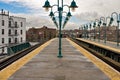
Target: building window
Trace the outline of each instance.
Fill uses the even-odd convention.
[[[2,35],[4,35],[4,29],[2,29]]]
[[[11,38],[9,38],[9,43],[11,43]]]
[[[23,22],[21,22],[21,27],[23,27]]]
[[[11,35],[11,29],[9,29],[9,35]]]
[[[5,23],[3,19],[2,21],[2,25],[3,27]]]
[[[0,48],[2,49],[2,52],[0,53],[4,53],[5,49],[4,51],[4,47]]]
[[[17,38],[15,38],[15,43],[17,43]]]
[[[9,21],[9,27],[11,27],[11,21]]]
[[[23,38],[21,36],[21,42],[23,42]]]
[[[2,38],[2,43],[4,43],[4,38]]]
[[[20,30],[22,36],[23,32],[21,29],[21,32]]]
[[[17,30],[15,30],[15,35],[17,35]]]
[[[15,22],[15,27],[17,27],[17,22]]]

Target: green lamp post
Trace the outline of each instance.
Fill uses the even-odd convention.
[[[52,7],[51,6],[48,0],[46,0],[45,4],[44,4],[43,8],[47,9],[46,10],[46,11],[50,10],[48,9]]]
[[[95,28],[96,26],[96,22],[93,23],[94,33],[94,42],[96,37],[96,32]]]
[[[85,27],[83,24],[83,28],[84,36],[84,40],[86,38],[86,34]]]
[[[111,15],[111,18],[110,23],[111,25],[114,20],[113,17],[114,13],[115,14],[117,18],[116,17],[117,21],[116,19],[117,22],[116,33],[116,38],[117,46],[119,46],[119,41],[120,43],[119,38],[119,28],[120,18],[120,14],[119,14],[115,12],[114,11]]]
[[[88,35],[89,37],[88,32],[88,25],[86,25],[86,30],[87,36],[86,36],[88,40]]]
[[[65,20],[63,24],[63,28],[64,28],[71,16],[72,16],[70,12],[70,8],[69,7],[69,11],[66,16]]]
[[[61,49],[62,51],[61,42],[62,34],[61,33],[62,23],[62,19],[63,17],[62,16],[64,4],[63,6],[63,0],[61,0],[61,4],[60,5],[60,0],[57,0],[57,3],[59,4],[51,6],[48,0],[46,0],[44,5],[43,8],[47,9],[45,10],[50,10],[48,9],[54,6],[57,6],[57,8],[59,19],[59,27],[58,25],[59,31],[59,49],[58,56],[56,57],[60,58],[64,57],[62,55]],[[73,10],[78,7],[76,4],[76,2],[74,0],[70,3],[72,4],[68,7],[71,8],[73,9],[71,10]],[[53,12],[50,12],[50,16],[53,17],[54,16]],[[66,23],[68,19],[67,17],[66,20],[64,23],[66,24]],[[54,23],[56,24],[58,22],[56,22],[54,18],[53,21],[55,21]],[[68,14],[70,14],[69,11]]]
[[[51,11],[49,15],[51,18],[55,15],[54,14],[52,10]]]
[[[98,27],[98,40],[100,43],[100,27],[99,20],[97,19],[95,19],[95,26]],[[97,26],[96,24],[97,21]]]
[[[84,26],[83,28],[81,24],[82,36],[83,39],[84,37]]]
[[[98,22],[99,34],[98,40],[100,43],[100,37],[101,33],[100,28],[102,22],[100,21]]]
[[[103,20],[104,30],[104,43],[106,43],[106,37],[107,39],[106,34],[107,24],[107,20],[111,18],[110,17],[106,17],[105,19],[105,17],[101,17],[100,20],[100,21]]]
[[[89,24],[90,32],[89,31],[90,37],[89,35],[91,41],[91,26],[93,25]]]

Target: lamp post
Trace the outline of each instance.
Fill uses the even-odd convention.
[[[94,42],[95,40],[96,33],[95,26],[96,28],[96,23],[94,21],[93,25],[94,31]]]
[[[103,20],[104,30],[104,43],[106,43],[106,32],[107,22],[108,18],[110,19],[110,17],[107,17],[105,18],[106,17],[102,17],[101,16],[100,21]]]
[[[46,0],[46,1],[43,7],[47,10],[50,8],[54,6],[57,6],[58,16],[59,16],[59,25],[58,28],[59,28],[59,53],[58,53],[58,56],[57,56],[58,58],[62,58],[63,57],[61,52],[62,49],[62,47],[61,47],[61,38],[62,38],[61,29],[62,28],[62,13],[63,13],[63,8],[65,5],[63,5],[63,0],[61,0],[61,4],[60,4],[60,0],[57,0],[57,3],[59,4],[51,6],[48,0]],[[73,11],[75,8],[79,7],[76,5],[76,2],[74,0],[71,2],[71,5],[69,6],[69,8],[72,8]],[[69,11],[68,13],[70,13]],[[66,24],[66,22],[64,22]],[[53,16],[53,14],[52,15]],[[56,21],[54,20],[54,21]],[[68,19],[67,20],[68,20]],[[55,23],[56,23],[56,22]]]
[[[89,35],[91,41],[91,26],[93,25],[89,24],[90,30],[89,34],[90,36]]]
[[[69,8],[69,11],[66,16],[65,20],[63,24],[63,28],[64,28],[71,16],[72,16],[70,12],[70,7],[67,5],[63,5],[66,6]]]
[[[84,38],[86,38],[86,26],[84,24]]]
[[[84,28],[81,24],[82,33],[82,37],[85,38],[84,35]]]
[[[120,14],[119,14],[115,12],[114,12],[111,14],[111,18],[110,23],[111,25],[114,20],[113,17],[114,13],[115,14],[117,18],[117,20],[115,21],[117,21],[116,34],[117,46],[119,46],[119,28],[120,18]]]
[[[101,22],[97,19],[95,19],[95,23],[97,22],[98,25],[94,24],[96,25],[94,26],[98,26],[98,32],[99,32],[98,36],[98,40],[100,43],[100,26]]]
[[[98,41],[100,42],[100,34],[101,36],[100,28],[101,22],[100,20],[98,24],[99,32],[99,37]]]
[[[86,36],[88,40],[88,25],[86,25],[86,32],[87,36]]]

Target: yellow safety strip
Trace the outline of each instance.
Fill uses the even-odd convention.
[[[72,41],[68,39],[67,40],[76,48],[85,56],[89,59],[100,69],[112,80],[120,80],[120,73],[107,64],[93,55],[89,52],[75,43]]]
[[[112,50],[116,52],[120,52],[120,50],[118,49],[113,48],[109,46],[101,44],[91,41],[79,38],[76,38],[79,40],[93,44],[104,48],[107,49]]]
[[[55,40],[53,39],[49,41],[39,47],[31,52],[27,55],[13,63],[11,65],[0,71],[0,80],[6,80],[13,74],[18,70],[25,64],[30,60],[36,55],[40,53],[40,51],[44,49],[45,47],[51,43],[51,41]]]

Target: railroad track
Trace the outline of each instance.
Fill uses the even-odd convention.
[[[106,56],[101,53],[100,52],[100,51],[95,50],[97,49],[90,48],[92,47],[88,44],[83,42],[82,44],[82,41],[77,40],[79,39],[70,38],[70,40],[71,40],[77,44],[90,52],[94,55],[108,64],[115,69],[120,72],[120,64],[119,60],[115,60],[108,56]],[[114,54],[118,54],[120,53],[115,53],[114,51]],[[92,46],[94,46],[93,44]],[[108,52],[110,52],[109,50]],[[118,56],[120,56],[119,54]]]
[[[19,59],[26,55],[41,45],[46,42],[45,40],[45,42],[37,44],[28,48],[17,53],[5,59],[0,62],[0,71],[8,66]]]

